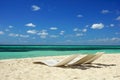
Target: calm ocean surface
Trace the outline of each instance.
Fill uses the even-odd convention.
[[[102,46],[104,45],[100,46],[92,46],[94,45],[90,46],[91,45],[87,46],[0,46],[0,59],[5,59],[20,58],[34,57],[45,56],[55,56],[62,55],[77,54],[93,54],[97,52],[113,53],[118,54],[116,53],[120,53],[120,46],[109,46],[111,45],[107,46]]]

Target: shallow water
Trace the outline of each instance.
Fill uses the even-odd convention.
[[[88,45],[90,46],[0,46],[0,59],[4,59],[19,58],[23,58],[32,57],[47,56],[57,56],[62,55],[77,54],[93,54],[97,52],[113,53],[120,53],[120,46],[105,46],[101,45],[103,46],[99,46],[93,45],[95,46],[91,45],[93,46]]]

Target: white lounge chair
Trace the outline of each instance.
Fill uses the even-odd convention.
[[[73,55],[64,59],[60,60],[41,60],[40,62],[47,65],[48,66],[58,67],[59,66],[64,66],[65,65],[74,59],[78,56],[78,54],[74,54],[76,55]]]
[[[89,60],[85,62],[85,64],[89,64],[96,60],[104,54],[104,52],[97,52],[95,56]]]
[[[101,56],[102,56],[103,52],[98,52],[95,54],[89,54],[82,58],[78,58],[77,60],[74,60],[67,64],[68,66],[77,65],[86,64],[91,63],[97,59]]]
[[[41,60],[40,62],[49,66],[57,67],[60,66],[66,66],[79,65],[91,63],[97,59],[101,56],[102,56],[103,52],[98,52],[95,54],[89,54],[82,58],[79,57],[78,59],[78,55],[73,55],[69,57],[62,60]]]

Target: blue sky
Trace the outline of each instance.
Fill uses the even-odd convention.
[[[1,0],[0,3],[0,44],[17,44],[44,45],[120,45],[120,9],[119,4],[120,6],[120,0]]]

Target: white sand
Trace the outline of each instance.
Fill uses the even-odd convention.
[[[32,62],[38,62],[39,60],[50,59],[57,59],[66,57],[68,56],[62,56],[46,57],[30,58],[20,59],[16,59],[0,60],[0,80],[120,80],[120,54],[104,54],[104,55],[99,58],[99,59],[94,62],[92,66],[84,66],[86,67],[81,66],[63,67],[49,67],[45,65],[41,64],[35,64]],[[81,55],[82,58],[85,55]],[[99,63],[99,65],[97,64],[95,63]]]

